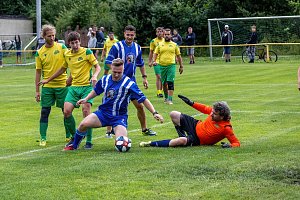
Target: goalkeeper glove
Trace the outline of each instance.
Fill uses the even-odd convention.
[[[223,142],[221,142],[221,147],[224,148],[231,148],[231,144]]]
[[[189,99],[186,97],[182,95],[178,95],[179,98],[181,99],[187,104],[191,106],[193,106],[194,102]]]

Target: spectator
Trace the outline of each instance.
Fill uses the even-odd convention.
[[[22,47],[21,49],[22,43],[20,37],[20,35],[18,35],[18,38],[15,34],[15,38],[16,50],[17,50],[16,55],[17,56],[16,59],[17,59],[16,62],[17,64],[22,63],[21,55],[21,51]]]
[[[88,42],[88,48],[92,49],[93,54],[95,55],[96,54],[96,50],[94,49],[96,46],[97,40],[95,36],[95,31],[94,33],[92,30],[91,35]]]
[[[258,36],[256,30],[256,25],[252,25],[254,26],[251,26],[251,33],[252,31],[250,39],[247,43],[248,44],[257,44],[258,38]],[[247,47],[248,55],[249,59],[250,59],[249,63],[254,63],[255,54],[256,48],[256,46],[249,46]]]
[[[221,39],[221,41],[222,45],[231,45],[233,40],[233,34],[229,29],[229,25],[225,25],[225,29],[222,34]],[[227,62],[231,62],[231,57],[230,46],[225,46],[224,49],[224,53],[225,61]]]
[[[182,43],[182,38],[178,32],[177,29],[174,29],[173,32],[172,41],[175,42],[179,47]]]
[[[40,36],[37,40],[36,48],[34,49],[38,50],[45,44],[45,40],[42,35],[43,35],[42,31],[40,34]]]
[[[188,46],[192,46],[195,45],[195,40],[196,36],[194,32],[193,34],[193,30],[192,27],[189,27],[188,30],[188,34],[186,36],[186,43]],[[195,63],[194,52],[194,47],[189,47],[187,51],[187,53],[190,58],[190,64],[194,64]]]
[[[103,48],[105,39],[104,33],[102,32],[104,32],[104,28],[102,27],[100,27],[96,33],[97,44],[96,47],[99,48]],[[98,58],[98,55],[100,51],[101,50],[97,49],[96,54],[96,58]]]
[[[3,54],[2,49],[3,51],[2,46],[2,42],[0,38],[0,68],[4,67],[3,66],[2,57],[3,59]]]

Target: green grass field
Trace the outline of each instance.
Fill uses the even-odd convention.
[[[298,59],[286,59],[274,64],[260,63],[244,64],[238,59],[229,64],[220,61],[210,62],[199,58],[194,66],[186,64],[183,75],[176,74],[174,105],[166,105],[155,96],[155,80],[153,70],[147,68],[150,88],[144,92],[165,119],[165,124],[158,124],[149,112],[147,114],[148,126],[159,133],[155,138],[142,136],[134,107],[130,104],[129,113],[129,136],[133,142],[133,148],[127,153],[119,153],[114,150],[114,140],[105,138],[105,128],[93,129],[94,149],[85,151],[82,147],[76,152],[62,152],[65,137],[62,112],[53,106],[49,121],[47,148],[43,148],[38,145],[39,134],[38,130],[40,107],[35,101],[34,67],[5,67],[0,70],[1,111],[0,120],[0,199],[196,199],[300,199],[300,127],[299,123],[300,113],[299,92],[297,88],[297,77]],[[232,109],[232,122],[236,135],[241,142],[241,148],[223,149],[219,145],[181,148],[138,148],[139,142],[153,140],[175,138],[176,133],[168,115],[171,110],[177,110],[204,120],[205,116],[185,104],[176,95],[183,94],[196,101],[211,105],[215,101],[226,100]],[[81,109],[76,109],[74,113],[78,125],[82,118]],[[98,96],[92,109],[95,110],[102,99]],[[141,84],[141,79],[138,75],[138,83]]]

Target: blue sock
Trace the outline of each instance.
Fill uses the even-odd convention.
[[[81,132],[77,129],[76,128],[76,133],[74,137],[73,146],[74,149],[77,149],[83,138],[84,138],[87,133],[87,131],[85,132]]]
[[[169,147],[169,144],[171,140],[169,138],[168,140],[154,141],[150,143],[150,146],[157,147]]]

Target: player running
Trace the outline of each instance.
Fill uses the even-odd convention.
[[[54,104],[63,110],[64,108],[64,101],[66,96],[68,92],[68,88],[66,87],[67,75],[65,72],[55,78],[51,83],[47,83],[43,85],[41,94],[39,84],[42,75],[43,79],[49,79],[58,69],[65,64],[64,54],[67,50],[67,48],[64,44],[57,43],[54,41],[56,33],[55,27],[48,25],[43,25],[41,34],[45,40],[45,44],[37,51],[35,56],[36,66],[36,73],[35,77],[36,93],[35,97],[37,102],[40,102],[41,107],[40,126],[40,146],[46,146],[48,122],[49,117],[51,110],[51,108]],[[71,134],[66,125],[66,120],[64,120],[64,124],[66,132],[66,141],[70,141]],[[69,118],[74,118],[71,114]]]
[[[118,38],[117,40],[114,36],[114,33],[113,32],[109,32],[109,38],[105,41],[101,57],[101,62],[105,61],[105,60],[108,56],[110,50],[113,45],[117,42],[118,42]],[[107,75],[110,69],[105,63],[104,66],[104,75]]]
[[[136,29],[133,25],[129,25],[125,27],[124,34],[125,40],[120,41],[114,44],[109,53],[105,63],[110,66],[113,60],[117,58],[121,58],[124,63],[124,75],[128,76],[132,81],[136,82],[135,74],[137,66],[139,68],[142,75],[143,80],[143,84],[146,90],[148,88],[148,84],[147,77],[144,65],[144,61],[142,57],[142,51],[140,45],[139,45],[133,41],[136,35]],[[139,104],[137,100],[132,96],[131,100],[136,108],[137,110],[137,115],[140,122],[143,135],[153,136],[157,133],[147,127],[145,112],[142,104]]]
[[[104,95],[102,100],[102,104],[98,108],[98,110],[84,118],[80,124],[77,130],[74,138],[74,142],[70,145],[64,148],[65,151],[74,150],[78,148],[81,141],[85,136],[88,130],[92,128],[98,128],[108,126],[112,126],[117,139],[120,136],[127,136],[127,123],[128,115],[127,110],[129,101],[133,96],[139,104],[143,103],[148,110],[152,113],[154,118],[162,123],[163,122],[163,118],[155,109],[151,103],[144,95],[140,90],[135,82],[128,77],[124,75],[124,63],[122,59],[118,58],[112,61],[111,64],[112,74],[104,76],[99,80],[92,91],[84,98],[78,101],[76,105],[83,105],[89,102],[93,98],[103,93]]]
[[[169,29],[165,29],[165,33],[164,37],[165,41],[159,43],[154,52],[153,60],[153,64],[154,66],[158,66],[161,70],[161,80],[163,87],[165,98],[165,103],[171,105],[169,104],[173,104],[172,100],[174,89],[174,83],[176,71],[176,62],[175,57],[176,57],[180,65],[179,72],[181,75],[183,72],[183,67],[182,60],[179,48],[177,44],[171,41],[172,37],[171,30]]]
[[[153,55],[156,48],[159,44],[159,43],[164,41],[164,29],[163,27],[160,27],[156,28],[156,35],[157,37],[152,40],[151,40],[150,44],[149,61],[148,59],[149,67],[151,67],[153,66]],[[157,97],[162,98],[163,98],[162,90],[161,75],[161,70],[160,65],[154,65],[154,69],[156,77],[156,83],[157,93]],[[158,63],[159,63],[159,59],[158,57],[155,61]]]
[[[230,114],[230,110],[226,102],[217,102],[213,104],[213,107],[207,106],[203,104],[197,103],[192,101],[186,97],[181,95],[177,96],[183,100],[183,101],[194,108],[202,113],[209,115],[205,121],[197,120],[190,116],[184,114],[177,111],[172,111],[170,114],[171,119],[174,124],[179,137],[175,139],[171,139],[158,141],[141,142],[140,145],[142,147],[146,147],[150,146],[155,147],[165,147],[188,146],[209,145],[213,145],[226,138],[228,139],[230,143],[221,143],[223,148],[239,147],[240,143],[234,134],[230,121],[231,117]]]
[[[62,66],[56,73],[49,78],[40,82],[40,84],[46,84],[54,79],[65,72],[69,67],[72,80],[72,86],[69,87],[69,90],[65,100],[64,107],[64,115],[67,126],[74,136],[76,128],[74,117],[73,119],[72,114],[74,108],[79,108],[77,101],[85,97],[93,90],[93,86],[96,84],[98,76],[101,70],[97,60],[91,50],[84,48],[80,46],[80,34],[76,32],[70,32],[68,36],[68,42],[71,48],[64,54],[66,63],[66,65]],[[82,108],[83,118],[89,115],[91,111],[91,107],[94,99],[89,99],[88,103],[82,104]],[[92,144],[92,129],[88,129],[87,134],[87,138],[86,142],[85,149],[91,149],[93,145]],[[94,65],[95,71],[92,75],[92,68]],[[73,142],[73,138],[67,145]]]

